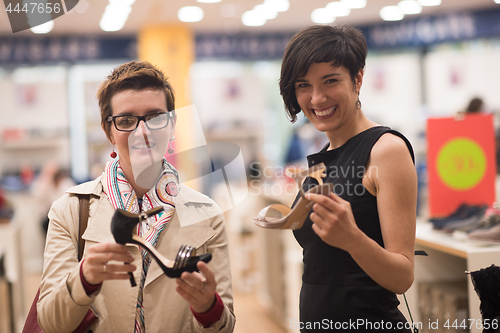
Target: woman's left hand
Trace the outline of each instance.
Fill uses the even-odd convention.
[[[191,273],[187,272],[182,273],[181,278],[176,279],[177,285],[176,290],[190,305],[193,311],[200,313],[208,312],[212,307],[216,299],[215,294],[216,287],[217,285],[214,274],[207,264],[201,261],[197,263],[197,267],[202,274],[195,272]]]
[[[355,244],[354,239],[360,235],[361,230],[358,228],[353,215],[350,203],[331,192],[328,196],[317,194],[306,194],[306,198],[314,202],[313,209],[313,213],[311,213],[310,218],[313,223],[312,228],[315,233],[326,243],[349,252],[349,248]]]

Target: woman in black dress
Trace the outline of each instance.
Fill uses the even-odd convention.
[[[280,89],[289,118],[294,122],[301,111],[319,131],[325,133],[330,141],[323,150],[308,157],[309,167],[324,162],[327,168],[325,182],[334,183],[334,191],[328,196],[308,193],[305,197],[314,202],[311,213],[301,229],[293,231],[296,239],[303,248],[304,273],[300,299],[300,322],[290,324],[304,332],[339,330],[357,332],[409,332],[410,325],[398,309],[399,302],[396,296],[408,290],[414,280],[414,249],[416,214],[417,181],[412,148],[407,139],[399,133],[366,118],[361,109],[359,94],[362,85],[367,49],[365,37],[358,29],[346,26],[310,26],[295,35],[288,45],[284,55],[281,72]],[[317,183],[309,177],[304,186],[305,190]]]

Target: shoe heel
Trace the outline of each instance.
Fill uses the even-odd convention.
[[[323,180],[321,179],[326,177],[326,167],[324,163],[320,163],[311,167],[307,170],[302,170],[295,168],[287,168],[284,173],[289,177],[295,180],[299,188],[300,193],[302,197],[305,195],[302,185],[306,178],[309,177],[316,179],[319,185],[323,185]]]

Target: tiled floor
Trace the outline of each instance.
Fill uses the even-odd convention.
[[[275,322],[265,313],[265,309],[260,305],[255,294],[242,292],[234,292],[235,313],[237,319],[235,333],[252,333],[257,331],[260,333],[283,333],[286,331]],[[40,276],[38,275],[27,275],[25,278],[26,285],[25,290],[25,300],[26,312],[28,311],[38,288]],[[4,333],[4,328],[0,325],[0,333]]]

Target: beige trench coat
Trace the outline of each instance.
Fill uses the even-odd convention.
[[[79,324],[90,307],[99,318],[89,329],[94,333],[134,333],[134,328],[138,291],[138,287],[131,287],[129,280],[104,281],[100,290],[87,297],[79,276],[80,264],[77,260],[77,249],[79,204],[78,197],[72,194],[91,194],[88,228],[83,235],[85,242],[84,258],[88,247],[100,242],[115,242],[110,230],[110,224],[114,209],[103,193],[100,178],[72,188],[62,197],[53,204],[49,214],[50,223],[44,256],[44,268],[41,280],[40,295],[37,307],[39,324],[44,331],[52,333],[72,332]],[[227,235],[221,210],[210,198],[181,184],[181,189],[176,199],[176,210],[171,220],[159,236],[156,248],[167,258],[174,259],[179,247],[183,244],[195,246],[199,255],[211,251],[212,259],[209,266],[216,276],[217,290],[225,306],[221,319],[208,328],[203,328],[192,315],[188,303],[175,291],[176,281],[164,275],[158,264],[153,259],[149,269],[144,288],[144,305],[146,333],[165,332],[232,332],[235,324]],[[136,282],[140,283],[142,268],[140,248],[134,245],[127,245],[134,259],[133,263],[137,268],[134,274]],[[181,227],[179,221],[193,218],[203,222]]]

